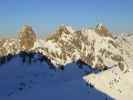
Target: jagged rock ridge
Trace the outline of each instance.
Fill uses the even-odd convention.
[[[128,56],[123,53],[127,52],[121,46],[121,44],[114,39],[112,34],[108,30],[105,26],[100,25],[96,25],[98,26],[94,29],[83,29],[79,31],[77,31],[73,30],[70,26],[63,26],[58,29],[54,34],[48,38],[47,39],[45,43],[46,52],[43,53],[46,54],[58,64],[62,64],[60,65],[66,64],[72,61],[77,61],[75,60],[80,59],[93,67],[103,69],[108,67],[119,66],[122,70],[126,70],[127,67],[126,56]]]
[[[106,27],[106,26],[99,24],[93,29],[82,29],[78,31],[73,30],[72,27],[68,26],[61,26],[55,33],[50,36],[45,40],[38,39],[36,38],[36,34],[32,29],[32,27],[28,26],[24,26],[24,27],[19,34],[19,38],[17,39],[4,39],[0,41],[1,48],[0,49],[0,55],[3,56],[10,54],[15,54],[20,52],[21,51],[29,51],[40,52],[48,57],[51,61],[54,64],[58,67],[64,65],[68,63],[75,62],[80,59],[81,60],[94,68],[105,69],[109,67],[118,66],[123,70],[127,70],[128,66],[128,62],[129,56],[133,55],[127,52],[133,48],[131,46],[130,49],[124,48],[123,47],[124,44],[129,45],[129,43],[128,43],[123,40],[117,38],[117,39],[112,36],[114,35],[110,33]]]

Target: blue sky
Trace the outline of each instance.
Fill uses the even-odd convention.
[[[72,25],[75,28],[79,28],[83,26],[90,26],[88,27],[94,26],[98,23],[103,23],[109,27],[110,31],[125,32],[133,32],[133,0],[0,0],[0,35],[6,35],[10,36],[15,35],[20,29],[24,24],[33,26],[34,30],[40,34],[40,35],[44,35],[48,32],[51,32],[55,30],[59,25],[64,24]]]

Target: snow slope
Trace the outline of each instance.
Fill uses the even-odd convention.
[[[133,96],[133,83],[132,79],[133,75],[133,71],[127,72],[128,73],[123,73],[116,67],[117,68],[113,68],[104,72],[97,74],[91,74],[84,77],[85,80],[92,84],[98,89],[105,92],[106,93],[117,100],[132,100]]]
[[[86,82],[83,78],[84,75],[91,72],[91,68],[86,65],[83,65],[79,67],[79,64],[75,63],[71,63],[66,65],[64,68],[64,70],[58,69],[55,67],[57,69],[50,69],[50,66],[46,60],[41,61],[39,60],[42,56],[39,55],[41,54],[35,54],[33,58],[31,63],[28,63],[28,58],[26,58],[25,62],[22,62],[22,57],[19,56],[21,55],[16,55],[12,60],[0,66],[0,100],[49,100],[75,100],[73,99],[80,100],[106,100],[108,97],[108,100],[112,100],[112,98],[104,93],[98,90],[94,87],[91,85],[86,83]]]

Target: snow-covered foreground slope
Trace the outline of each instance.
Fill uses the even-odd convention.
[[[109,95],[113,97],[117,100],[132,100],[133,96],[133,81],[132,79],[133,75],[133,71],[128,72],[126,73],[122,73],[117,67],[113,67],[115,68],[110,69],[98,74],[91,74],[84,77],[85,80],[92,84],[98,89],[102,91],[103,91]]]
[[[19,56],[21,55],[17,55],[14,57],[8,62],[7,63],[0,66],[0,100],[75,100],[109,100],[113,99],[106,94],[97,89],[90,84],[87,84],[85,80],[83,78],[84,75],[91,72],[91,68],[90,67],[86,65],[82,65],[78,63],[72,63],[68,64],[63,68],[65,69],[56,69],[52,68],[52,67],[46,59],[40,60],[42,56],[35,54],[32,58],[29,64],[28,59],[27,57],[25,61]]]

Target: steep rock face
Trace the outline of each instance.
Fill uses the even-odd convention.
[[[32,27],[25,25],[22,29],[20,33],[19,34],[20,47],[23,51],[24,48],[24,50],[28,50],[32,48],[33,48],[34,44],[36,40],[36,34],[32,29]]]
[[[117,66],[122,67],[122,70],[124,70],[128,67],[127,66],[124,55],[122,53],[121,48],[117,42],[112,38],[112,34],[110,35],[108,35],[109,32],[107,31],[103,31],[100,33],[99,34],[96,30],[98,29],[83,29],[79,31],[75,31],[69,26],[62,26],[60,30],[60,27],[57,32],[46,40],[45,47],[46,51],[44,53],[49,57],[55,62],[60,65],[62,65],[66,64],[70,62],[76,61],[77,59],[81,59],[81,60],[95,68],[103,69],[109,67]],[[100,34],[105,34],[107,35],[98,35]]]

